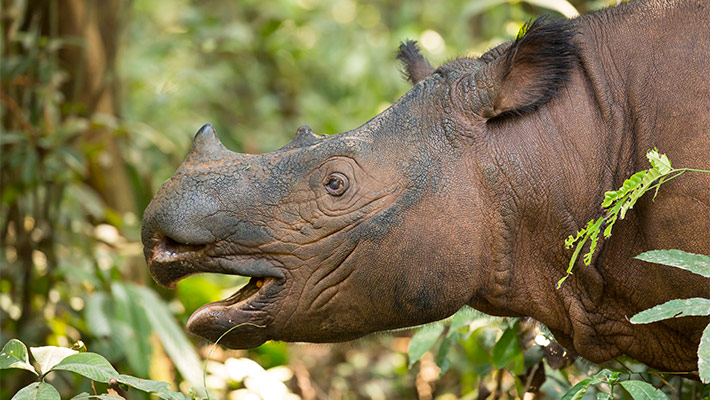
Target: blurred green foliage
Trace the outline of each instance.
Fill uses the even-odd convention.
[[[157,288],[147,275],[139,242],[140,215],[161,183],[171,176],[187,152],[194,132],[205,122],[213,123],[226,146],[240,152],[266,152],[286,144],[299,125],[308,124],[318,133],[335,133],[355,128],[391,104],[408,89],[394,56],[400,40],[417,39],[433,66],[462,55],[476,55],[514,36],[525,21],[544,13],[586,12],[610,5],[614,0],[457,0],[442,2],[276,0],[272,1],[182,0],[105,0],[7,0],[2,6],[2,61],[0,65],[1,172],[0,194],[0,343],[16,337],[31,346],[56,345],[68,347],[81,339],[91,351],[102,354],[122,373],[177,383],[182,391],[202,387],[201,361],[207,354],[206,342],[189,342],[182,328],[190,314],[202,304],[229,296],[245,279],[220,276],[196,276],[181,282],[175,292]],[[416,355],[419,361],[408,370],[406,354],[412,333],[405,331],[334,346],[268,343],[253,351],[216,351],[207,366],[207,384],[215,398],[259,392],[254,382],[266,379],[271,390],[297,393],[303,398],[475,398],[489,388],[511,398],[522,394],[518,375],[541,357],[520,349],[526,331],[516,322],[465,314],[435,328]],[[61,34],[63,9],[70,3],[81,3],[89,11],[115,13],[117,27],[99,19],[97,30],[115,39],[116,54],[105,62],[114,66],[97,78],[85,64],[68,64],[64,51],[75,50],[90,57],[94,50],[86,36]],[[128,192],[136,205],[122,210],[91,178],[94,164],[126,173],[129,185],[119,189]],[[82,103],[75,94],[95,78],[110,83],[114,112],[92,112],[94,104]],[[556,398],[591,367],[578,364],[570,370],[555,371],[545,366],[549,378],[543,391]],[[34,376],[15,370],[0,372],[0,398],[8,398]],[[90,384],[67,373],[50,377],[63,396],[92,391]],[[109,134],[110,142],[86,140],[95,130]],[[117,3],[117,10],[103,9]]]

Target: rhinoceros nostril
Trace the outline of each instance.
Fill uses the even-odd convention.
[[[195,256],[207,247],[204,244],[196,245],[182,243],[175,240],[168,236],[161,235],[157,237],[157,243],[153,249],[153,259],[160,262],[166,262],[175,261]]]

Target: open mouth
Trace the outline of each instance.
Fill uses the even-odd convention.
[[[194,312],[189,319],[187,326],[189,331],[214,342],[225,332],[236,325],[245,324],[244,329],[237,329],[219,342],[231,348],[246,348],[261,344],[264,340],[261,333],[253,331],[257,328],[264,328],[270,319],[263,308],[269,304],[283,279],[282,273],[264,258],[251,255],[215,255],[217,244],[213,243],[203,244],[184,244],[164,235],[155,235],[150,246],[146,246],[145,251],[149,270],[154,280],[163,287],[174,288],[177,282],[191,275],[202,273],[215,273],[250,277],[249,282],[226,299],[204,305]]]

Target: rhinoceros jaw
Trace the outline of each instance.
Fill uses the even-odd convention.
[[[270,278],[260,278],[252,277],[247,284],[242,287],[236,292],[228,298],[214,303],[210,303],[204,306],[208,306],[216,304],[223,306],[228,305],[232,305],[244,302],[253,297],[254,297],[265,284],[265,281],[270,281],[274,279]]]
[[[263,293],[278,289],[278,278],[253,278],[243,287],[227,299],[203,305],[192,314],[186,324],[189,332],[215,342],[220,338],[220,344],[232,348],[251,348],[260,345],[267,339],[263,334],[263,330],[272,320],[262,308],[264,304],[270,302],[269,295]]]

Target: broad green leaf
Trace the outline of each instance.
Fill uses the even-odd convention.
[[[654,169],[649,169],[645,175],[644,176],[642,182],[644,188],[650,186],[651,183],[663,175],[658,170]],[[637,197],[643,194],[643,192],[641,192]]]
[[[450,326],[449,331],[447,334],[449,336],[454,336],[458,331],[460,329],[467,325],[472,321],[480,318],[485,315],[478,311],[468,306],[464,306],[464,307],[455,313],[451,318]]]
[[[600,383],[597,379],[589,378],[579,382],[567,391],[560,400],[578,400],[582,399],[588,390],[590,385]]]
[[[609,218],[606,222],[607,225],[603,233],[604,237],[608,239],[611,235],[614,224],[618,218],[618,214],[612,214],[610,220]]]
[[[653,250],[642,253],[634,258],[644,261],[676,267],[682,269],[710,278],[710,256],[691,253],[675,249],[669,250]]]
[[[621,192],[620,197],[633,190],[637,188],[642,182],[645,175],[647,171],[643,170],[636,173],[624,181],[622,188],[619,191]]]
[[[451,335],[451,332],[445,336],[440,345],[435,359],[436,364],[440,369],[440,375],[442,375],[449,369],[450,365],[450,361],[448,358],[448,354],[450,350],[453,343],[457,339],[456,331],[451,328],[449,329],[455,333]]]
[[[433,347],[439,337],[444,330],[444,325],[440,323],[434,323],[436,324],[427,325],[420,328],[417,331],[413,336],[410,342],[408,351],[409,363],[409,368],[429,350]]]
[[[68,348],[52,346],[45,346],[41,347],[31,347],[30,350],[33,356],[40,366],[40,371],[41,375],[44,375],[65,358],[79,352]]]
[[[498,340],[493,349],[492,359],[494,367],[499,368],[505,368],[521,351],[517,341],[516,329],[512,328],[508,328]]]
[[[7,369],[22,369],[27,370],[32,372],[36,375],[39,375],[35,369],[31,364],[21,361],[14,357],[4,353],[0,353],[0,370]]]
[[[632,208],[636,201],[635,197],[634,199],[635,192],[634,192],[624,201],[620,209],[619,216],[620,219],[624,219],[626,214],[628,210]]]
[[[613,202],[619,198],[619,194],[615,191],[608,191],[606,192],[605,193],[605,197],[602,203],[602,207],[606,208],[610,206]]]
[[[43,382],[35,382],[21,389],[13,396],[11,400],[61,400],[60,395],[56,389],[50,384]]]
[[[116,327],[114,339],[120,342],[132,371],[139,376],[147,376],[152,350],[149,340],[152,331],[150,323],[147,317],[145,307],[139,304],[140,297],[132,294],[132,287],[115,281],[111,286],[114,308],[114,313],[111,322],[112,327]]]
[[[710,325],[709,323],[703,332],[698,350],[698,369],[701,381],[706,384],[710,384]]]
[[[590,266],[592,258],[597,245],[599,232],[600,232],[600,228],[603,221],[600,217],[593,226],[589,238],[590,241],[589,250],[583,257],[583,261],[585,265]]]
[[[710,299],[700,298],[690,298],[686,299],[675,299],[649,309],[643,311],[633,316],[629,321],[634,324],[645,324],[671,318],[690,316],[701,316],[710,315]]]
[[[35,369],[29,362],[29,358],[26,346],[20,341],[16,339],[12,339],[7,342],[0,353],[0,369],[9,369],[13,368],[20,369],[24,369],[32,372],[38,375],[37,371]]]
[[[184,394],[180,392],[158,393],[154,393],[154,395],[162,399],[167,400],[191,400],[200,399],[200,397],[196,396],[194,388],[190,388],[190,393],[192,396]],[[211,397],[206,400],[212,399]]]
[[[631,395],[634,400],[668,400],[668,397],[660,390],[656,389],[650,384],[646,382],[635,380],[629,380],[625,381],[621,381],[620,384]]]
[[[109,337],[112,333],[110,320],[111,316],[109,312],[109,299],[107,293],[105,292],[98,291],[87,298],[84,310],[84,319],[85,317],[87,327],[90,333],[97,337]]]
[[[603,392],[599,392],[601,393],[597,393],[597,400],[612,400],[613,398],[610,394]]]
[[[607,369],[603,369],[595,374],[594,373],[594,378],[608,382],[613,376],[615,379],[618,378],[619,373],[611,371],[612,370]]]
[[[98,382],[108,383],[109,380],[118,378],[119,374],[104,357],[99,354],[88,352],[71,355],[65,358],[60,362],[50,369],[53,370],[65,370],[74,372]]]
[[[188,339],[183,330],[176,322],[171,312],[163,300],[158,297],[153,291],[147,288],[138,286],[131,286],[131,292],[135,297],[136,302],[150,306],[145,308],[149,320],[153,328],[153,331],[157,333],[167,353],[180,373],[191,386],[197,388],[202,386],[202,372],[200,359],[197,354],[192,344]],[[199,394],[204,396],[204,390]]]
[[[176,394],[169,389],[170,384],[166,382],[143,379],[132,376],[121,374],[117,379],[117,381],[142,391],[154,394],[159,397],[166,399],[171,399]]]
[[[659,154],[657,150],[652,150],[647,153],[647,157],[652,166],[656,169],[662,174],[666,174],[670,173],[673,169],[670,161],[665,154]]]
[[[187,395],[180,392],[158,393],[154,393],[154,395],[164,400],[191,400],[200,399],[200,397],[196,395],[194,388],[190,388],[190,394],[192,395]],[[207,398],[207,400],[214,399],[211,397]]]
[[[90,394],[85,392],[71,398],[71,400],[126,400],[122,397],[105,394]]]
[[[29,357],[27,349],[25,345],[20,340],[16,339],[11,339],[4,345],[1,352],[17,359],[26,363],[29,363]]]

